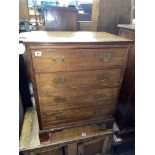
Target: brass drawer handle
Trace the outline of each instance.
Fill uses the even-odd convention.
[[[64,61],[64,56],[58,55],[52,57],[52,61],[53,61],[57,64],[63,63]]]
[[[104,81],[108,79],[108,76],[103,74],[104,75],[100,75],[96,78],[99,80],[103,80]]]
[[[54,79],[53,82],[58,85],[64,84],[65,80],[64,77],[59,77],[61,78]]]
[[[100,94],[95,94],[95,98],[97,99],[101,99],[106,95]]]
[[[65,102],[65,98],[63,97],[55,97],[54,99],[54,103],[55,102],[60,104]]]
[[[108,62],[112,59],[112,55],[110,54],[103,54],[105,55],[101,55],[100,60],[103,62]]]

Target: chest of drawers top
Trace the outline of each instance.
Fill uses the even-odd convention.
[[[120,87],[126,63],[129,45],[133,41],[104,32],[27,32],[20,35],[20,39],[26,44],[28,66],[34,91],[34,93],[40,128],[41,130],[53,128],[59,128],[93,122],[106,120],[112,117],[115,109],[117,96],[118,96],[118,91]]]
[[[132,42],[132,41],[109,33],[103,32],[87,32],[83,31],[71,32],[63,32],[59,31],[55,32],[55,31],[50,32],[42,31],[35,31],[31,32],[27,32],[21,33],[19,37],[20,41],[24,42],[25,44],[30,43],[44,43],[48,44],[53,43],[51,44],[60,43],[66,43],[64,44],[70,43],[74,43],[87,44],[91,43],[98,44],[111,44],[109,43],[115,44],[119,44],[117,43],[124,44],[128,44]]]

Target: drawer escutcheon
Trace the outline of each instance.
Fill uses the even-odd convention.
[[[55,97],[54,100],[55,102],[61,104],[65,102],[65,98],[63,97]]]
[[[103,80],[104,81],[108,79],[108,75],[106,75],[102,74],[104,75],[100,75],[96,78],[99,80]]]
[[[64,56],[58,55],[52,57],[52,61],[56,63],[57,64],[63,63],[64,61]]]
[[[112,58],[112,54],[104,54],[100,56],[100,60],[103,62],[109,62]]]
[[[54,79],[53,82],[58,85],[64,84],[65,80],[64,77],[59,77],[61,78]]]

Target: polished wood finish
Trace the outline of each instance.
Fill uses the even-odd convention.
[[[107,103],[107,101],[112,102],[114,102],[116,98],[117,94],[117,88],[107,88],[105,89],[95,89],[87,91],[77,90],[71,92],[71,91],[64,90],[50,91],[46,91],[43,93],[39,93],[40,109],[44,111],[48,110],[49,108],[53,110],[57,109],[61,109],[69,107],[90,106],[97,106],[94,104],[97,104],[102,103],[104,106],[104,102]]]
[[[74,47],[74,49],[80,48],[78,49],[84,48],[88,49],[89,48],[100,48],[100,46],[112,44],[113,46],[110,47],[114,47],[118,46],[119,48],[122,47],[126,48],[125,44],[126,45],[130,44],[133,42],[131,40],[114,35],[109,33],[103,32],[78,32],[56,31],[51,32],[43,31],[31,31],[33,32],[29,32],[21,33],[19,39],[22,42],[24,42],[24,44],[28,44],[31,49],[40,49],[38,48],[44,49],[48,49],[48,47],[56,47],[59,49],[65,48],[69,49]],[[64,46],[66,45],[71,45],[69,46]],[[79,44],[81,45],[79,48]],[[45,44],[46,42],[46,46]]]
[[[106,129],[105,127],[104,129],[100,127],[100,124],[96,125],[88,125],[72,128],[66,129],[52,133],[50,143],[46,144],[47,143],[41,144],[39,140],[38,130],[39,132],[38,124],[37,113],[33,107],[27,109],[24,120],[23,127],[21,132],[19,150],[25,154],[23,155],[37,155],[62,155],[65,151],[65,154],[80,154],[80,152],[91,151],[87,148],[91,148],[92,151],[105,153],[105,154],[109,152],[109,145],[111,145],[111,139],[113,134],[113,130],[108,128],[110,127],[108,125]],[[97,146],[99,143],[99,147]],[[82,146],[81,148],[79,147]],[[81,154],[84,155],[86,154]]]
[[[68,71],[76,71],[97,69],[101,69],[114,66],[124,66],[126,62],[127,56],[127,49],[123,48],[121,50],[121,47],[117,49],[110,47],[112,48],[98,49],[67,49],[67,51],[62,49],[61,50],[57,49],[53,49],[39,50],[43,54],[40,56],[36,56],[36,50],[32,51],[32,58],[35,71],[35,73],[46,72]]]
[[[22,40],[26,46],[28,58],[28,64],[31,78],[34,89],[34,93],[39,120],[40,134],[41,134],[46,130],[47,133],[66,128],[106,121],[112,122],[120,87],[122,80],[127,58],[129,44],[132,44],[131,40],[121,38],[117,36],[102,32],[50,32],[37,32],[33,33],[25,33],[25,39]],[[42,36],[40,41],[37,36]],[[67,82],[67,77],[70,81]],[[50,84],[51,81],[54,85]],[[51,76],[53,79],[50,80]]]
[[[91,122],[102,121],[102,119],[111,118],[113,114],[114,108],[115,107],[113,104],[109,104],[109,106],[99,106],[99,105],[87,107],[80,107],[80,106],[72,108],[57,110],[45,111],[41,113],[42,128],[44,131],[44,129],[57,128],[66,127],[77,126],[80,124],[87,124]]]
[[[133,44],[130,48],[129,50],[128,59],[124,76],[121,89],[120,92],[119,101],[118,99],[118,104],[115,116],[116,118],[117,123],[122,133],[123,133],[124,130],[127,134],[128,133],[134,132],[135,122],[135,44]],[[128,25],[120,24],[122,25],[118,25],[119,29],[119,35],[126,38],[130,39],[135,40],[135,30],[134,25]]]
[[[46,7],[44,10],[45,29],[47,31],[76,31],[77,29],[77,10],[75,8],[61,7]]]
[[[87,90],[97,88],[101,88],[113,86],[118,86],[120,82],[121,72],[123,72],[119,69],[106,69],[102,70],[86,71],[67,72],[63,72],[47,73],[39,73],[35,75],[38,89],[38,92],[50,91],[55,90],[55,91],[58,90],[62,89],[62,90],[66,89],[67,90],[73,89],[74,91],[75,89],[82,90]]]

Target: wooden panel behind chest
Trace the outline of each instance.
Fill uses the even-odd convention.
[[[124,49],[116,48],[107,48],[103,49],[55,49],[51,49],[45,50],[45,49],[37,51],[36,50],[32,51],[32,56],[35,73],[44,72],[48,72],[67,71],[77,71],[84,70],[101,69],[114,66],[121,66],[125,65],[127,56],[127,50],[123,48]],[[36,52],[40,52],[42,54],[38,56],[36,56]]]

